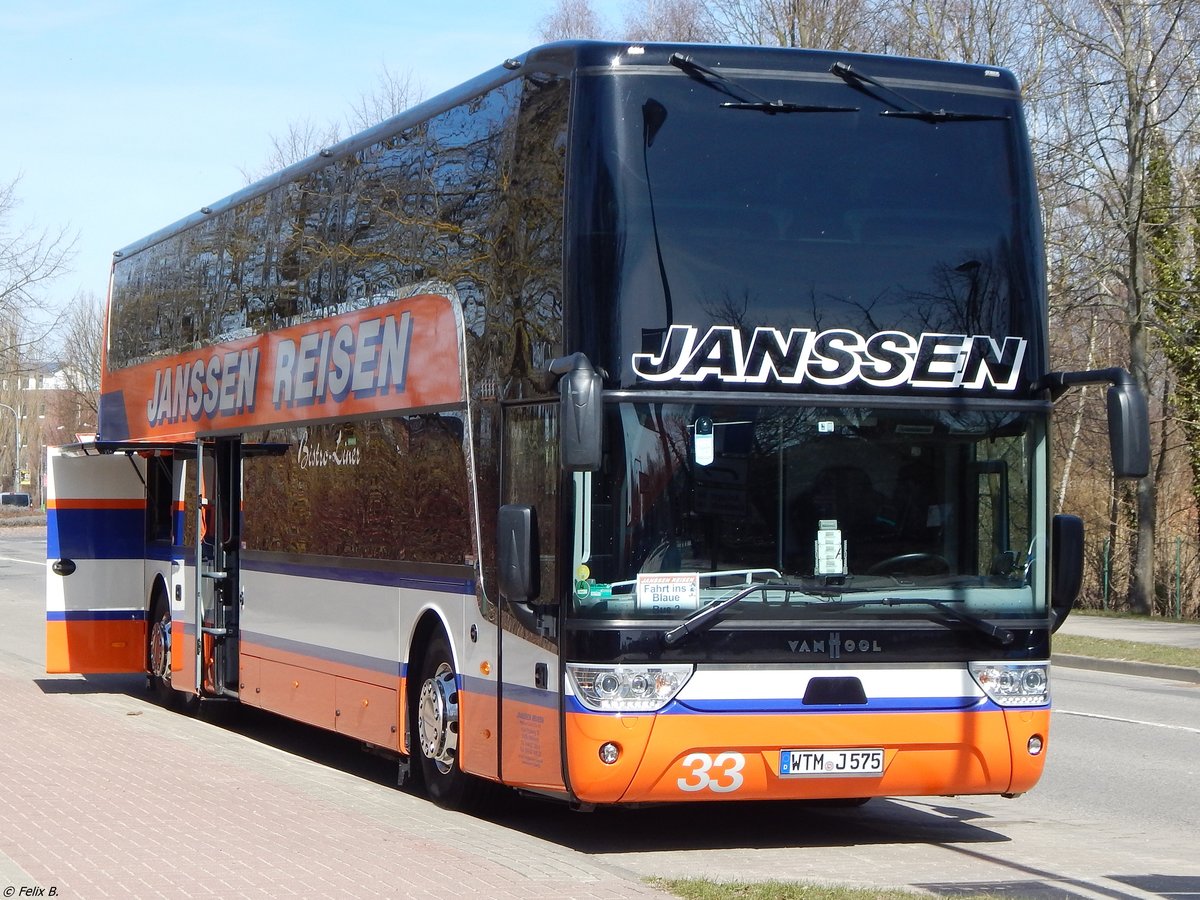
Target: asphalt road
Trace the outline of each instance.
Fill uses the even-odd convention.
[[[1200,685],[1058,667],[1053,674],[1055,710],[1046,775],[1032,793],[1020,798],[979,797],[876,800],[860,808],[836,808],[804,804],[715,804],[574,813],[551,804],[520,799],[486,820],[437,811],[438,821],[473,846],[505,845],[536,855],[547,847],[582,853],[588,864],[611,873],[613,889],[648,875],[703,876],[721,879],[780,879],[881,887],[908,885],[940,894],[985,891],[1017,897],[1200,897]],[[403,810],[413,799],[393,791],[393,768],[339,738],[251,710],[202,715],[197,725],[234,760],[260,745],[291,756],[297,765],[314,766],[355,781],[364,803]],[[42,670],[43,540],[39,534],[0,530],[0,671],[48,684]],[[116,676],[90,679],[93,687],[119,698],[124,706],[143,704],[142,678]],[[148,716],[145,726],[172,728],[171,717]]]

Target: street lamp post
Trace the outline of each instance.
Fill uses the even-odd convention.
[[[14,493],[20,491],[20,467],[19,462],[20,440],[20,414],[17,409],[4,403],[0,403],[1,407],[13,413],[14,417],[14,453],[13,464],[14,468],[13,485],[12,489]]]

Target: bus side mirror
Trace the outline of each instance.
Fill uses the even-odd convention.
[[[550,362],[550,374],[560,377],[560,464],[564,471],[573,472],[597,471],[601,466],[603,408],[602,404],[603,374],[595,369],[584,354],[577,353]]]
[[[1076,516],[1059,514],[1053,517],[1052,530],[1051,616],[1051,632],[1057,631],[1072,610],[1081,588],[1084,563],[1084,527],[1082,519]]]
[[[540,593],[538,582],[539,577],[536,516],[533,506],[509,504],[500,507],[498,518],[498,529],[497,558],[499,590],[502,597],[510,603],[528,603]]]
[[[1051,399],[1055,401],[1071,388],[1079,385],[1108,383],[1107,405],[1111,458],[1114,476],[1119,479],[1138,479],[1148,476],[1150,467],[1149,428],[1148,406],[1145,396],[1125,369],[1113,367],[1097,370],[1049,373],[1035,385],[1035,390],[1049,389]]]
[[[500,507],[498,518],[498,546],[497,559],[499,591],[513,617],[528,631],[551,638],[555,632],[553,605],[538,604],[535,599],[540,595],[540,562],[536,513],[534,506],[509,504]]]
[[[1132,380],[1120,380],[1108,388],[1107,397],[1108,423],[1112,464],[1115,477],[1121,479],[1139,479],[1148,475],[1150,467],[1149,428],[1148,410],[1146,400],[1142,392]]]

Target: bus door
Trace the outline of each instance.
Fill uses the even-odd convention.
[[[197,443],[196,479],[194,486],[196,520],[194,530],[196,569],[194,608],[196,693],[201,696],[238,696],[240,586],[239,563],[241,540],[241,442],[239,438],[219,438],[213,441]]]
[[[540,589],[532,604],[501,602],[500,695],[501,775],[506,783],[551,791],[564,791],[561,732],[562,698],[558,652],[558,612],[555,599],[560,587],[558,575],[558,488],[561,476],[557,450],[558,407],[556,403],[505,407],[504,413],[502,498],[504,504],[531,507]]]
[[[49,448],[47,460],[47,527],[46,670],[50,673],[138,673],[146,670],[145,644],[145,461],[138,456],[115,453],[97,455],[94,447],[87,453],[81,448]]]

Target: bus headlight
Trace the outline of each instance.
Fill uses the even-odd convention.
[[[694,667],[685,664],[627,665],[601,665],[568,663],[566,669],[569,682],[575,696],[583,706],[591,710],[605,712],[653,712],[659,710],[675,697],[691,677]]]
[[[969,664],[971,675],[979,686],[992,701],[1001,706],[1040,706],[1049,704],[1048,663],[973,662]]]

